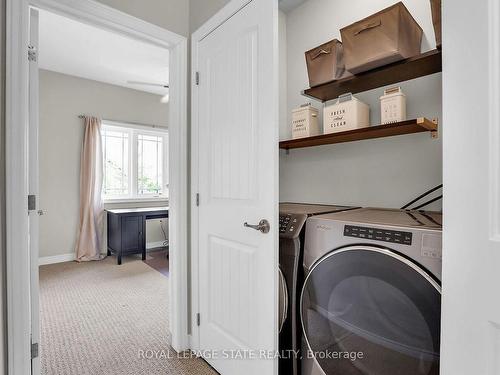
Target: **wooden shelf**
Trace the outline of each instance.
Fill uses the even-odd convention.
[[[442,59],[440,50],[432,50],[417,56],[361,73],[357,75],[330,82],[305,90],[302,94],[309,97],[325,102],[336,98],[340,95],[348,92],[357,93],[404,81],[413,79],[440,72],[442,71]]]
[[[357,141],[362,140],[416,133],[423,132],[430,132],[432,137],[437,137],[438,124],[426,118],[416,118],[418,119],[408,120],[402,122],[383,125],[371,126],[364,128],[341,132],[284,141],[279,142],[279,147],[286,150],[332,144]]]

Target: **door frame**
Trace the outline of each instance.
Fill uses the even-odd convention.
[[[170,256],[171,268],[169,284],[171,305],[170,322],[173,348],[178,351],[187,350],[189,342],[188,326],[187,219],[187,127],[187,38],[92,0],[7,0],[6,17],[6,231],[7,346],[8,375],[27,375],[31,373],[30,280],[30,261],[28,243],[29,230],[27,213],[28,177],[28,90],[29,77],[27,53],[29,22],[29,8],[34,7],[49,11],[128,36],[168,48],[170,52],[169,155],[170,218],[169,222],[171,251]]]
[[[190,221],[191,234],[190,238],[191,258],[190,264],[191,272],[191,296],[190,300],[191,306],[191,324],[190,347],[197,351],[201,350],[200,343],[200,328],[197,322],[197,316],[200,304],[199,301],[200,294],[199,281],[199,217],[198,204],[199,178],[199,130],[200,124],[198,116],[199,102],[198,95],[197,74],[199,66],[198,63],[198,45],[203,39],[247,5],[254,0],[232,0],[227,4],[191,35],[191,223]]]

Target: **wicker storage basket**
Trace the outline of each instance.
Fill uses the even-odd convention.
[[[346,69],[351,73],[355,74],[388,64],[396,61],[414,56],[420,53],[422,34],[422,30],[401,1],[394,5],[346,27],[340,30],[341,31]]]

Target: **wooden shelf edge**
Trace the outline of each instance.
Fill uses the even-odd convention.
[[[437,121],[433,121],[423,117],[419,118],[391,124],[371,126],[364,128],[335,133],[318,135],[310,137],[288,140],[279,142],[279,148],[287,150],[299,148],[315,147],[316,146],[350,142],[409,134],[424,132],[430,132],[433,139],[437,135],[438,127]]]
[[[387,65],[346,78],[329,82],[307,89],[302,92],[303,95],[323,102],[337,98],[340,95],[349,92],[354,94],[405,81],[437,73],[442,71],[442,56],[440,50],[435,49],[416,56]]]

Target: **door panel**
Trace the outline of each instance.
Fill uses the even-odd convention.
[[[213,351],[219,358],[208,358],[209,363],[222,374],[273,374],[276,369],[276,361],[257,357],[260,350],[277,350],[277,278],[278,266],[277,253],[278,235],[276,226],[278,201],[277,159],[278,155],[277,86],[274,52],[277,36],[277,2],[273,0],[252,0],[202,39],[195,40],[193,48],[197,51],[197,59],[194,63],[200,77],[199,86],[193,86],[197,99],[193,117],[198,119],[198,184],[200,199],[198,222],[199,270],[200,349]],[[226,352],[239,350],[256,353],[257,359],[222,358]],[[270,233],[265,233],[245,227],[243,223],[257,224],[263,218],[271,223]]]
[[[257,272],[253,259],[257,250],[255,246],[249,246],[217,237],[210,236],[209,247],[210,267],[219,272],[210,274],[208,293],[209,323],[217,330],[230,337],[235,338],[236,344],[248,348],[258,344],[257,340],[251,328],[257,325],[256,316],[251,314],[251,307],[248,302],[257,300],[255,286],[255,276]]]
[[[206,60],[207,94],[212,100],[208,108],[210,140],[210,199],[223,199],[250,200],[255,199],[255,184],[258,184],[258,174],[255,169],[258,152],[255,142],[257,128],[256,124],[258,107],[255,72],[257,61],[257,33],[255,29],[251,29],[236,37],[228,48],[221,48]],[[235,83],[232,89],[219,83],[226,81]]]

